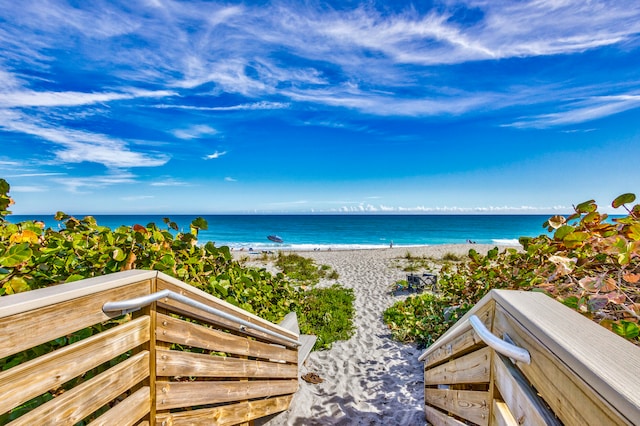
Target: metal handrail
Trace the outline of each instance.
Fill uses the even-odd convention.
[[[472,315],[467,319],[479,337],[489,346],[501,354],[506,356],[509,358],[528,364],[531,362],[530,355],[526,349],[518,347],[503,340],[496,336],[488,330],[482,321],[476,316],[476,315]]]
[[[211,314],[216,315],[240,325],[239,331],[246,332],[248,328],[264,333],[276,338],[284,340],[297,346],[301,346],[301,342],[288,337],[281,334],[258,325],[239,318],[177,293],[167,289],[147,295],[117,302],[108,302],[104,304],[102,309],[105,313],[109,312],[120,311],[124,314],[134,311],[161,299],[168,298],[201,310]]]

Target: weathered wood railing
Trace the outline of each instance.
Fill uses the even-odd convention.
[[[87,419],[94,425],[225,425],[240,424],[287,409],[298,386],[298,334],[262,319],[168,276],[154,271],[128,271],[0,298],[0,358],[7,369],[0,373],[0,414],[11,425],[72,425]],[[125,301],[167,291],[181,296],[160,298],[129,314],[102,311],[105,303]],[[57,340],[61,346],[47,353],[36,353],[33,348]],[[17,410],[25,413],[14,419],[8,413]],[[92,335],[77,332],[92,326]],[[198,302],[188,304],[182,296]],[[30,404],[37,405],[29,411],[24,408]]]
[[[640,348],[587,319],[542,293],[514,291],[493,290],[418,358],[425,363],[425,412],[427,420],[434,425],[537,425],[554,424],[577,425],[640,425]],[[514,349],[509,342],[519,348],[517,355],[513,352],[508,356],[518,356],[520,360],[511,359],[486,344],[473,327],[481,329],[482,324],[497,337],[507,341],[507,349]],[[498,343],[499,349],[506,344]]]

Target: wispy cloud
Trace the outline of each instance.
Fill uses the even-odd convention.
[[[169,160],[165,154],[148,154],[132,151],[123,140],[115,139],[105,135],[78,130],[70,129],[60,126],[54,126],[35,117],[9,110],[0,110],[0,129],[7,131],[21,133],[34,136],[53,143],[61,149],[51,151],[56,159],[64,163],[71,163],[92,162],[102,164],[110,168],[151,167],[163,165]]]
[[[186,129],[177,129],[172,132],[175,136],[181,139],[195,139],[218,134],[217,130],[209,126],[205,125],[196,125]]]
[[[368,203],[360,203],[356,205],[347,205],[327,210],[329,212],[354,213],[400,213],[409,214],[414,213],[418,214],[422,213],[445,214],[489,214],[512,213],[531,213],[564,212],[572,211],[572,207],[559,205],[551,206],[498,206],[474,207],[442,206],[433,207],[421,206],[408,207],[400,206],[376,205]]]
[[[129,173],[116,173],[108,175],[99,175],[80,177],[54,178],[54,181],[65,188],[69,191],[75,193],[82,193],[91,192],[101,188],[117,185],[132,184],[136,182],[136,176]]]
[[[31,90],[27,91],[2,92],[0,99],[0,107],[10,108],[21,107],[51,107],[88,105],[96,103],[101,103],[140,98],[169,97],[175,95],[175,92],[164,90],[157,91],[135,90],[129,93],[94,93],[72,92],[40,92]]]
[[[226,182],[236,182],[238,181],[234,178],[230,177],[225,177],[224,180]]]
[[[49,190],[50,189],[44,186],[22,185],[15,185],[11,187],[11,191],[17,193],[33,193],[44,192]]]
[[[159,181],[153,182],[149,185],[156,187],[173,187],[186,186],[190,184],[180,179],[175,179],[170,177],[166,177]]]
[[[227,151],[215,151],[215,152],[206,156],[205,159],[209,160],[212,159],[217,159],[227,154]]]
[[[561,112],[539,115],[525,118],[508,125],[512,127],[525,128],[529,127],[540,128],[577,124],[591,121],[623,112],[631,109],[640,108],[640,95],[635,93],[629,94],[606,96],[597,96],[568,103],[565,108],[566,110]]]
[[[177,104],[173,105],[169,104],[163,104],[155,105],[154,108],[173,109],[179,109],[201,111],[238,111],[269,110],[286,109],[290,107],[290,103],[261,101],[259,102],[228,106],[210,107],[201,106],[183,105]]]

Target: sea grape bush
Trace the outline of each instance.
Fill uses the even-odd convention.
[[[430,344],[493,288],[541,291],[554,298],[637,345],[640,345],[640,285],[640,205],[627,206],[635,202],[635,195],[628,193],[618,197],[611,203],[615,209],[622,208],[627,214],[613,219],[599,212],[594,199],[574,206],[574,213],[567,217],[554,215],[542,225],[553,234],[519,239],[524,250],[508,249],[501,252],[495,247],[484,256],[471,249],[469,253],[469,260],[460,264],[444,263],[440,274],[438,295],[426,294],[412,297],[396,303],[383,314],[395,338],[404,341],[415,341],[422,345]]]
[[[63,224],[60,230],[46,229],[41,222],[26,221],[15,224],[6,221],[7,208],[13,201],[8,197],[9,185],[0,178],[0,296],[130,269],[154,269],[175,277],[270,321],[278,321],[287,313],[296,308],[299,290],[283,276],[275,276],[264,270],[243,268],[233,258],[228,247],[217,247],[211,242],[202,245],[196,244],[199,229],[207,229],[207,222],[201,218],[195,219],[190,226],[190,232],[178,232],[178,226],[168,218],[164,218],[165,230],[155,224],[124,226],[114,230],[98,225],[92,216],[80,219],[58,212],[54,218]]]

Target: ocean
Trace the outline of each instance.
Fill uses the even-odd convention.
[[[208,229],[200,231],[198,239],[201,244],[212,240],[217,246],[227,245],[235,249],[299,249],[303,250],[328,249],[376,248],[394,246],[406,246],[466,243],[472,241],[481,244],[510,245],[517,244],[520,236],[536,236],[547,233],[542,225],[550,215],[201,215],[208,223]],[[146,225],[151,222],[166,230],[162,215],[94,215],[99,225],[114,229],[123,225]],[[42,220],[47,227],[57,229],[62,225],[51,216],[9,215],[7,219],[14,223],[26,220]],[[168,215],[182,231],[189,232],[189,223],[199,215]],[[278,235],[284,243],[276,243],[267,239],[267,235]],[[75,215],[78,219],[84,215]]]

